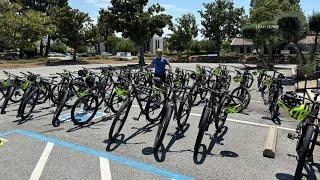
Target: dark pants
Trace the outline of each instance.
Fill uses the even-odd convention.
[[[166,75],[159,75],[155,74],[155,78],[156,77],[160,78],[162,83],[164,83],[166,79]]]

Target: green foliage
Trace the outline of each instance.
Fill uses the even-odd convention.
[[[58,38],[64,43],[68,46],[74,49],[76,53],[80,47],[88,44],[93,37],[92,36],[92,31],[91,31],[93,27],[91,23],[91,20],[88,14],[82,12],[76,9],[73,9],[69,7],[63,7],[65,8],[58,9],[56,10],[55,15],[55,24],[57,25],[58,29]],[[76,56],[74,54],[74,60],[76,60]]]
[[[110,23],[110,28],[115,30],[118,32],[122,32],[122,36],[126,38],[130,38],[140,49],[140,64],[144,64],[144,49],[145,43],[149,40],[156,34],[160,36],[163,34],[163,28],[170,24],[172,17],[163,13],[166,10],[158,4],[151,5],[146,8],[148,4],[148,0],[129,0],[123,1],[115,0],[111,0],[111,5],[106,13],[106,17]]]
[[[67,46],[63,43],[60,41],[56,41],[56,42],[52,44],[51,49],[52,52],[65,53],[67,52]]]
[[[223,41],[221,47],[225,52],[230,52],[231,50],[231,41],[229,40],[225,40],[227,41]]]
[[[282,33],[284,38],[290,42],[295,42],[295,43],[303,38],[307,35],[307,27],[306,21],[304,18],[304,17],[298,15],[294,12],[286,14],[285,14],[280,17],[279,16],[278,22],[279,28]]]
[[[136,55],[137,51],[135,47],[134,44],[131,40],[127,39],[120,39],[119,37],[119,40],[116,46],[116,50],[119,52],[128,52],[135,53]]]
[[[311,31],[316,32],[316,34],[319,34],[320,32],[320,12],[314,12],[309,18],[309,27]]]
[[[285,14],[280,17],[279,17],[278,21],[279,29],[281,32],[282,36],[287,42],[291,42],[295,44],[295,47],[298,52],[298,58],[301,64],[305,64],[307,63],[307,59],[305,57],[302,53],[302,49],[301,47],[297,45],[297,42],[307,36],[307,27],[308,27],[306,23],[305,17],[294,12],[291,13]]]
[[[205,4],[204,5],[205,10],[199,12],[202,18],[201,24],[203,25],[202,34],[207,38],[216,42],[216,46],[219,50],[223,41],[224,40],[229,39],[235,37],[240,33],[240,27],[244,19],[244,15],[245,11],[244,8],[234,8],[234,2],[229,0],[215,0],[214,2]]]
[[[198,36],[198,30],[195,16],[189,13],[189,14],[184,15],[180,18],[177,19],[177,24],[173,25],[169,28],[172,32],[173,30],[173,35],[170,37],[168,41],[170,45],[169,46],[170,50],[177,50],[179,53],[185,50],[190,50],[191,43],[194,38]]]
[[[276,0],[251,0],[251,5],[250,12],[249,23],[257,23],[274,21],[278,16],[283,14],[284,13],[294,11],[301,11],[299,1],[295,0],[280,0],[282,1]]]
[[[97,23],[98,31],[99,35],[103,41],[105,41],[109,38],[108,37],[113,35],[115,30],[111,29],[110,24],[109,26],[110,20],[108,15],[108,11],[101,9],[99,12],[98,22]]]
[[[40,41],[44,36],[53,32],[54,28],[50,23],[50,18],[43,13],[37,11],[31,10],[25,11],[21,14],[22,7],[21,5],[8,2],[9,1],[0,1],[0,27],[6,27],[4,28],[0,28],[0,43],[3,48],[8,50],[13,49],[17,50],[19,48],[22,53],[26,49],[31,49],[36,47],[36,43]]]
[[[311,31],[315,32],[315,41],[313,49],[311,55],[311,60],[315,60],[313,59],[316,58],[317,48],[320,52],[319,45],[318,46],[319,42],[318,38],[319,40],[320,28],[320,12],[314,12],[312,16],[309,17],[309,27]]]

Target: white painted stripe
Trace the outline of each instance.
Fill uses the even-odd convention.
[[[110,180],[112,179],[110,169],[109,160],[105,158],[101,157],[99,157],[100,163],[101,179],[102,180]]]
[[[265,103],[262,101],[254,100],[250,100],[250,102],[261,103]]]
[[[247,121],[238,120],[234,119],[229,119],[228,117],[227,121],[238,123],[245,124],[253,125],[257,126],[266,127],[270,127],[271,125],[264,124],[258,123]],[[279,129],[290,131],[296,131],[295,129],[289,128],[279,126],[275,126]],[[190,113],[191,116],[201,117],[201,114]]]
[[[30,180],[39,180],[46,163],[51,152],[53,148],[54,144],[50,142],[48,142],[38,162],[34,170],[31,175]]]

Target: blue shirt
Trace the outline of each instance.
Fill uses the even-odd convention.
[[[166,72],[165,65],[167,65],[169,64],[169,61],[166,59],[162,57],[161,58],[157,57],[158,58],[153,59],[152,64],[156,65],[155,66],[155,74],[161,76],[165,75],[165,70]]]

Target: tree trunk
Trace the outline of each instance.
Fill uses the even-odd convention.
[[[274,46],[270,45],[268,47],[268,51],[267,66],[270,67],[271,66],[271,62],[273,62],[273,51],[272,53],[273,49],[273,47]]]
[[[140,50],[139,65],[143,66],[144,64],[145,66],[145,62],[144,55],[145,53],[144,46],[140,46]]]
[[[76,61],[77,59],[77,51],[78,50],[74,49],[73,56],[73,61]]]
[[[294,46],[297,52],[298,62],[299,60],[300,65],[306,65],[307,63],[305,58],[300,47],[298,45],[296,41],[294,44]]]
[[[40,42],[40,56],[43,56],[44,44],[42,39]]]
[[[48,55],[50,51],[51,41],[51,37],[49,34],[48,37],[47,43],[45,56],[49,56]]]
[[[311,56],[311,60],[314,61],[315,55],[317,50],[318,44],[318,35],[320,32],[317,32],[315,36],[315,42],[312,52]]]

